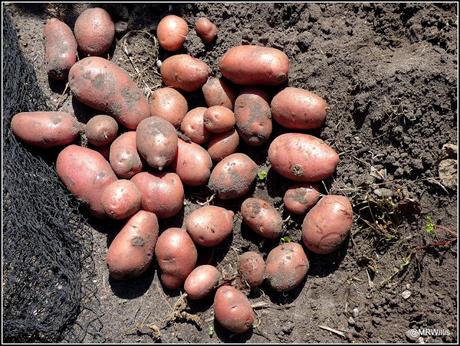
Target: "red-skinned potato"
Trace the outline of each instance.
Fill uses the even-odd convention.
[[[70,69],[76,61],[77,57],[77,43],[72,31],[68,25],[54,18],[48,20],[44,28],[45,48],[45,56],[46,68],[49,78],[57,80],[64,80],[68,77],[68,73]]]
[[[131,180],[137,187],[141,193],[142,197],[141,208],[144,210],[150,211],[156,214],[158,218],[168,218],[174,216],[182,209],[184,200],[184,189],[181,181],[178,175],[174,173],[158,173],[140,172],[131,178]]]
[[[184,19],[175,15],[168,15],[163,18],[159,21],[157,28],[157,36],[160,46],[165,50],[171,52],[178,50],[182,47],[187,35],[189,31],[187,23]]]
[[[283,176],[294,181],[307,182],[313,182],[322,180],[332,176],[339,161],[339,157],[335,150],[319,138],[310,135],[297,133],[287,133],[276,137],[271,143],[268,152],[268,156],[271,163],[271,167],[278,173]]]
[[[182,132],[188,136],[192,141],[198,144],[203,144],[207,142],[210,138],[210,134],[208,130],[204,126],[204,114],[208,108],[202,107],[198,107],[189,111],[182,120],[181,127]]]
[[[195,28],[196,32],[203,42],[208,43],[210,43],[215,40],[218,30],[216,25],[207,18],[202,17],[198,19],[195,23]]]
[[[238,257],[238,271],[240,274],[242,279],[251,287],[258,287],[263,283],[265,271],[265,262],[263,258],[260,254],[255,252],[250,251],[242,254]]]
[[[207,130],[212,133],[221,133],[230,131],[234,126],[236,122],[234,113],[226,107],[220,106],[213,106],[208,108],[207,108],[204,114],[204,125]]]
[[[183,95],[176,90],[172,88],[167,87],[155,90],[151,95],[150,110],[151,116],[157,116],[163,118],[168,121],[177,128],[180,127],[182,121],[186,114],[188,110],[188,106],[187,101]]]
[[[70,114],[62,112],[22,112],[13,116],[11,120],[11,127],[12,131],[17,138],[24,143],[42,148],[49,148],[67,145],[75,141],[78,137],[81,127],[77,120]]]
[[[287,55],[278,49],[251,45],[244,45],[234,47],[228,50],[221,59],[219,65],[220,70],[223,76],[234,83],[240,85],[267,85],[272,86],[284,83],[288,79],[289,63]]]
[[[110,147],[109,160],[114,171],[118,177],[128,179],[132,177],[143,170],[143,162],[137,150],[136,137],[136,131],[129,131],[122,134],[113,141]]]
[[[172,170],[179,176],[183,184],[190,186],[197,186],[204,185],[208,182],[212,166],[212,161],[207,151],[200,146],[192,142],[188,143],[180,139],[179,138],[178,145],[177,155],[171,166]]]
[[[107,146],[113,142],[117,136],[118,130],[118,124],[114,118],[110,116],[106,115],[96,115],[90,119],[87,123],[85,127],[85,134],[89,143],[92,145],[99,147]]]
[[[131,217],[126,224],[116,236],[110,245],[108,251],[106,261],[109,271],[111,277],[118,280],[124,280],[138,277],[146,271],[151,263],[153,256],[156,242],[158,238],[159,228],[157,217],[153,213],[141,210]]]
[[[217,289],[214,300],[214,317],[222,326],[231,332],[236,333],[244,333],[252,328],[254,321],[254,312],[252,308],[251,303],[248,299],[242,292],[231,286],[226,285]]]
[[[215,192],[220,199],[232,199],[241,197],[248,193],[255,178],[257,173],[257,166],[255,162],[245,154],[239,153],[235,153],[226,157],[217,164],[211,173],[208,185],[211,190]]]
[[[236,92],[227,82],[222,79],[212,77],[203,85],[202,90],[206,103],[208,107],[217,106],[217,105],[225,107],[233,111],[234,102],[237,96]]]
[[[351,204],[348,198],[344,196],[334,195],[326,195],[306,214],[302,227],[302,240],[306,247],[311,251],[318,254],[328,254],[337,250],[349,233],[352,225],[353,213]]]
[[[209,66],[205,62],[186,54],[179,54],[168,57],[164,60],[161,66],[160,70],[163,82],[167,86],[183,90],[187,92],[194,92],[199,90],[206,82],[209,76],[210,70]]]
[[[234,213],[221,207],[215,206],[205,206],[195,210],[185,218],[185,225],[186,229],[196,244],[207,247],[212,247],[217,245],[220,243],[232,233]]]
[[[167,288],[172,289],[176,289],[180,287],[195,267],[197,259],[197,250],[192,240],[189,235],[184,229],[178,228],[169,228],[162,233],[159,237],[155,249],[155,253],[161,272],[161,283]]]
[[[269,239],[276,239],[281,235],[283,222],[281,215],[274,207],[264,200],[257,198],[248,198],[241,204],[241,213],[243,218],[243,222],[251,229],[262,237]]]
[[[97,110],[113,116],[120,124],[128,129],[136,129],[137,125],[144,119],[150,116],[150,107],[142,91],[130,77],[127,72],[113,63],[105,59],[98,57],[88,57],[79,61],[73,65],[69,72],[69,86],[72,93],[80,102],[88,106]]]
[[[305,277],[309,268],[309,262],[304,250],[300,244],[296,243],[285,243],[276,247],[270,251],[267,257],[266,262],[265,276],[274,290],[280,292],[286,292],[291,290],[299,285]]]
[[[236,130],[234,129],[225,133],[214,135],[210,140],[208,144],[208,152],[212,160],[219,161],[232,154],[235,153],[239,144],[239,136]]]
[[[141,193],[135,184],[129,180],[121,179],[123,180],[118,180],[107,186],[102,193],[101,200],[103,206],[106,214],[111,218],[119,220],[127,218],[139,211],[141,204]]]
[[[101,196],[105,188],[112,183],[117,180],[117,178],[110,165],[101,154],[93,150],[75,145],[69,145],[60,152],[57,158],[56,165],[56,170],[59,177],[67,188],[75,197],[83,202],[94,216],[101,218],[107,217],[101,200]]]
[[[202,299],[211,294],[211,293],[217,285],[221,277],[221,275],[217,268],[211,265],[202,265],[197,267],[190,273],[185,281],[184,285],[184,289],[190,299],[197,300]]]
[[[300,183],[292,186],[285,192],[284,196],[283,201],[287,210],[295,214],[303,214],[314,205],[319,199],[320,195],[319,188],[318,184],[312,183]]]

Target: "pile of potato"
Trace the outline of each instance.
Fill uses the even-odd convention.
[[[13,133],[25,143],[43,148],[63,147],[56,160],[57,174],[71,193],[86,205],[93,217],[127,220],[107,250],[107,265],[112,278],[124,280],[139,276],[146,271],[155,256],[160,268],[162,285],[169,289],[183,288],[190,299],[201,299],[213,293],[215,318],[231,332],[242,333],[253,327],[254,315],[250,302],[244,293],[223,280],[218,268],[210,265],[196,266],[199,247],[216,247],[233,232],[235,214],[221,206],[205,205],[185,216],[184,228],[169,228],[160,233],[158,219],[174,217],[184,206],[184,185],[195,186],[207,185],[220,200],[227,200],[245,197],[251,189],[258,171],[258,165],[246,154],[237,152],[240,140],[251,146],[261,146],[269,141],[274,125],[297,131],[319,128],[325,123],[327,104],[321,97],[303,89],[286,87],[271,98],[263,86],[276,86],[287,83],[289,67],[288,57],[278,49],[249,45],[233,47],[218,61],[222,78],[210,77],[210,68],[206,63],[187,54],[172,55],[161,63],[161,74],[165,87],[154,91],[149,101],[127,72],[102,56],[113,44],[115,27],[109,14],[101,8],[92,8],[83,12],[76,21],[74,31],[57,19],[49,19],[44,29],[47,69],[50,78],[68,81],[71,92],[82,103],[103,113],[90,119],[87,124],[80,124],[73,115],[61,112],[30,112],[15,114],[11,123]],[[293,182],[283,198],[285,208],[292,213],[305,215],[302,234],[303,245],[313,253],[326,254],[336,251],[349,232],[352,224],[352,206],[345,196],[326,195],[320,199],[318,182],[333,175],[339,160],[338,154],[322,140],[311,135],[293,132],[277,136],[269,145],[268,156],[272,169]],[[309,269],[309,262],[302,244],[287,242],[273,248],[265,260],[260,253],[247,252],[240,255],[237,266],[242,281],[250,288],[259,286],[266,280],[275,291],[286,292],[302,283]],[[268,239],[279,239],[283,231],[283,221],[279,211],[262,199],[249,197],[241,203],[241,215],[244,223],[257,234]],[[168,15],[158,23],[157,35],[160,46],[166,51],[173,52],[181,48],[189,32],[187,24],[180,16]],[[207,44],[216,39],[217,27],[205,17],[196,21],[196,31]],[[208,107],[199,107],[189,110],[186,95],[201,90]],[[83,130],[90,147],[74,144]],[[85,57],[77,61],[78,52]]]

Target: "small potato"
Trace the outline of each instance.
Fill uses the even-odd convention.
[[[106,187],[102,193],[101,200],[102,204],[107,215],[111,218],[118,220],[128,218],[140,210],[141,204],[141,199],[142,195],[136,185],[131,181],[122,179],[114,182]]]
[[[49,148],[67,145],[75,141],[78,137],[81,127],[75,117],[67,113],[61,112],[22,112],[13,116],[11,122],[11,130],[18,139],[24,143],[42,148]]]
[[[255,162],[246,155],[241,153],[235,153],[226,157],[216,165],[211,173],[208,185],[211,190],[215,192],[220,199],[232,199],[241,197],[248,193],[255,178],[257,173],[257,166]]]
[[[279,238],[282,232],[283,221],[279,212],[271,205],[262,199],[256,198],[248,198],[241,204],[241,213],[243,218],[243,222],[249,226],[252,230],[261,236],[268,239],[274,239]]]
[[[226,285],[217,289],[214,300],[214,317],[222,326],[231,332],[236,333],[243,333],[253,328],[254,318],[255,318],[251,303],[248,299],[242,292],[231,286]]]
[[[284,196],[283,201],[287,210],[295,214],[303,214],[314,205],[319,200],[320,194],[318,185],[313,183],[300,183],[292,186],[285,192]]]
[[[175,15],[167,15],[160,20],[157,27],[157,36],[160,46],[165,50],[171,52],[176,51],[182,48],[184,42],[189,31],[187,23],[184,19]]]
[[[211,173],[212,161],[207,151],[200,146],[194,143],[188,143],[180,139],[178,141],[178,148],[177,155],[171,166],[174,171],[180,178],[183,184],[190,186],[198,186],[207,184]]]
[[[203,42],[208,43],[210,43],[216,39],[218,30],[216,25],[207,18],[202,17],[198,19],[195,23],[195,28],[196,32]]]
[[[120,280],[124,280],[134,278],[139,276],[147,270],[152,261],[156,242],[158,238],[159,228],[157,217],[153,213],[141,210],[131,217],[126,224],[116,236],[110,245],[107,254],[106,262],[108,267],[110,276],[115,279]]]
[[[190,299],[197,300],[202,299],[211,294],[211,293],[217,285],[221,277],[221,275],[217,268],[211,265],[202,265],[197,267],[190,273],[185,281],[184,285],[184,289]]]
[[[210,68],[206,63],[187,54],[179,54],[168,57],[164,60],[161,66],[160,70],[163,82],[167,86],[183,90],[187,92],[194,92],[199,90],[206,82],[210,73]]]
[[[177,128],[180,127],[182,121],[186,114],[188,110],[188,106],[187,101],[183,95],[176,90],[172,88],[167,87],[155,90],[151,95],[150,110],[151,116],[157,116],[163,118],[168,121]]]
[[[185,225],[186,229],[196,244],[207,247],[212,247],[217,245],[220,243],[232,233],[234,213],[221,207],[215,206],[204,206],[190,213],[185,219]]]
[[[239,136],[236,130],[234,129],[231,131],[213,136],[210,140],[208,144],[208,152],[213,161],[219,161],[232,154],[235,153],[239,144]]]
[[[208,107],[217,106],[222,106],[227,108],[233,111],[234,102],[237,96],[236,92],[227,82],[222,79],[212,77],[203,85],[202,90],[203,94]]]
[[[160,117],[150,117],[140,122],[136,130],[136,141],[137,149],[140,154],[146,161],[148,165],[161,171],[166,166],[170,164],[174,159],[176,157],[178,144],[178,137],[175,129],[172,124]]]
[[[143,163],[137,150],[136,137],[136,131],[129,131],[122,134],[112,142],[110,147],[109,160],[114,171],[118,177],[128,179],[132,177],[143,170]]]
[[[141,208],[144,210],[150,211],[156,214],[158,218],[168,218],[174,216],[182,209],[184,200],[184,189],[181,181],[178,175],[174,173],[157,173],[141,172],[132,177],[131,180],[138,188],[142,195]]]
[[[203,144],[207,142],[210,138],[210,134],[204,126],[204,114],[208,108],[202,107],[198,107],[189,111],[185,116],[182,122],[181,127],[182,132],[188,136],[192,141],[198,144]]]
[[[238,271],[245,282],[251,287],[258,287],[263,283],[265,271],[265,262],[263,258],[260,254],[255,252],[250,251],[242,254],[238,257]]]
[[[161,281],[166,288],[171,289],[178,289],[184,282],[195,267],[198,255],[197,254],[197,250],[192,240],[189,235],[184,229],[176,228],[169,228],[162,233],[159,237],[155,249],[155,253],[161,272]]]
[[[204,114],[204,125],[207,130],[212,133],[221,133],[230,131],[234,126],[236,122],[234,113],[226,107],[220,106],[214,106],[207,108]]]
[[[268,103],[268,94],[263,90],[255,88],[244,88],[235,101],[235,109],[236,127],[242,140],[249,145],[254,146],[259,146],[267,142],[272,132],[272,124],[270,107]]]
[[[268,255],[266,261],[266,265],[265,276],[274,290],[280,292],[286,292],[291,290],[299,285],[305,277],[309,268],[309,262],[305,253],[301,245],[297,243],[286,243],[278,246],[271,250]]]
[[[351,204],[348,198],[344,196],[334,195],[326,195],[306,214],[302,227],[302,240],[306,247],[311,251],[318,254],[328,254],[337,250],[348,235],[352,226],[353,216],[353,212]]]
[[[320,139],[311,135],[296,133],[286,133],[275,138],[271,143],[268,152],[268,156],[272,167],[276,172],[285,177],[294,181],[307,182],[314,182],[322,180],[332,176],[339,161],[339,157],[335,150]]]
[[[110,116],[106,115],[96,115],[90,119],[87,123],[85,127],[85,134],[89,143],[95,146],[100,147],[106,146],[110,144],[114,141],[117,136],[118,130],[118,124],[114,118]]]

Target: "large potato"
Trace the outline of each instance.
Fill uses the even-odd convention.
[[[185,281],[184,285],[184,289],[190,299],[197,300],[202,299],[211,294],[211,293],[217,285],[221,277],[221,275],[217,268],[211,265],[202,265],[197,267],[190,273]]]
[[[202,144],[206,143],[209,139],[210,135],[209,131],[205,128],[204,123],[204,114],[208,108],[202,107],[198,107],[189,111],[182,120],[181,127],[182,132],[188,136],[192,141],[198,144]]]
[[[143,163],[137,150],[136,137],[136,131],[129,131],[122,134],[112,142],[110,147],[109,158],[110,163],[114,171],[118,177],[128,179],[132,177],[143,170]]]
[[[121,179],[123,180],[118,180],[107,186],[102,193],[101,200],[106,214],[111,218],[119,220],[129,217],[136,213],[141,208],[141,194],[136,185],[132,181]]]
[[[155,90],[151,95],[150,110],[152,116],[157,116],[163,118],[168,121],[177,128],[180,127],[182,121],[186,114],[188,110],[188,106],[187,101],[183,95],[176,90],[172,88],[167,87]]]
[[[231,130],[231,131],[213,136],[210,140],[208,144],[208,152],[212,160],[219,161],[232,154],[236,152],[239,144],[239,136],[236,130],[235,129]]]
[[[306,214],[302,227],[302,236],[303,242],[308,249],[317,254],[328,254],[337,250],[349,233],[352,225],[353,217],[353,213],[351,204],[348,198],[344,196],[334,195],[326,195]]]
[[[214,133],[221,133],[230,131],[234,126],[236,122],[234,113],[226,107],[220,106],[212,106],[207,109],[204,114],[204,126],[209,132]]]
[[[314,205],[319,200],[320,194],[318,185],[313,183],[299,183],[292,186],[285,192],[284,196],[283,201],[287,210],[293,213],[298,214],[303,214]]]
[[[241,213],[243,218],[243,222],[249,226],[252,230],[261,236],[268,239],[275,239],[281,236],[282,231],[283,221],[281,215],[274,207],[264,200],[257,198],[248,198],[241,204]]]
[[[171,167],[176,173],[184,184],[190,186],[197,186],[204,185],[208,182],[212,166],[212,161],[207,151],[200,146],[194,143],[188,143],[180,139],[179,138],[178,143],[177,155],[171,166]]]
[[[252,308],[251,303],[248,299],[242,292],[231,286],[225,285],[227,286],[221,286],[216,292],[214,300],[214,317],[223,327],[234,333],[243,333],[249,330],[253,327],[254,319],[254,312]]]
[[[160,69],[162,79],[165,85],[189,92],[194,92],[200,89],[206,82],[210,73],[210,68],[206,63],[187,54],[178,54],[166,58],[163,62]]]
[[[242,279],[251,287],[257,287],[261,285],[264,281],[265,269],[265,262],[263,258],[260,254],[255,252],[250,251],[242,254],[238,257],[238,271],[240,274]]]
[[[184,42],[189,31],[187,23],[184,19],[175,15],[167,15],[160,20],[157,27],[157,36],[160,46],[167,51],[171,52],[182,48]]]
[[[227,108],[233,111],[233,105],[237,95],[236,91],[230,86],[222,79],[212,77],[203,85],[202,90],[203,94],[208,107],[217,106],[222,106]]]
[[[110,116],[106,115],[96,115],[90,119],[87,123],[85,127],[85,134],[89,144],[99,147],[104,147],[110,145],[114,141],[117,136],[118,132],[118,124],[114,118]]]
[[[332,176],[339,161],[339,157],[335,150],[320,139],[311,135],[296,133],[289,133],[278,136],[274,139],[270,145],[268,152],[268,156],[272,167],[276,172],[285,177],[294,181],[309,182],[319,181]]]

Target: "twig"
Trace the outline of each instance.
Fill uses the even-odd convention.
[[[69,82],[67,82],[64,90],[60,96],[59,100],[56,107],[56,111],[58,111],[61,106],[62,102],[64,102],[67,97],[67,91],[69,87]]]
[[[324,330],[326,330],[333,333],[343,337],[345,338],[346,337],[345,333],[344,333],[340,331],[326,326],[320,325],[318,327]]]

